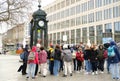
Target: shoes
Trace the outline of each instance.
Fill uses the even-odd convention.
[[[98,73],[96,70],[95,74],[97,75]]]
[[[30,78],[28,76],[25,78]]]
[[[45,75],[42,77],[47,77]]]
[[[32,77],[32,79],[35,79],[35,77]]]
[[[104,72],[103,71],[99,72],[103,74]]]
[[[67,77],[67,75],[63,75],[63,77]]]
[[[70,73],[70,76],[72,76],[72,73]]]
[[[93,73],[92,71],[92,75],[95,75],[94,71]]]

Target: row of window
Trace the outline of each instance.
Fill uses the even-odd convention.
[[[120,6],[118,6],[111,8],[103,10],[105,11],[100,11],[93,13],[87,14],[89,15],[85,15],[78,17],[74,18],[62,21],[52,24],[49,25],[48,30],[53,30],[65,28],[76,26],[80,25],[94,22],[101,21],[104,19],[104,20],[113,18],[120,17]]]
[[[70,31],[56,32],[58,33],[49,34],[49,40],[55,41],[58,40],[62,40],[63,36],[66,35],[67,35],[67,38],[70,39],[71,39],[71,43],[75,43],[75,39],[76,39],[76,43],[79,43],[81,41],[81,37],[82,38],[82,42],[85,42],[86,44],[88,36],[89,38],[93,44],[95,42],[94,38],[95,40],[95,27],[94,26],[90,26],[88,29],[87,27],[76,29],[76,32],[75,30],[75,29],[74,29]],[[105,29],[103,29],[103,25],[101,24],[102,25],[97,25],[96,28],[96,35],[97,43],[101,44],[102,42],[102,38],[103,30],[105,30],[106,33],[112,33],[112,24],[110,23],[106,23],[108,24],[104,24],[104,27]],[[119,22],[115,22],[114,25],[114,32],[115,34],[119,34],[120,36],[120,20]],[[117,37],[114,39],[119,39]],[[57,39],[52,39],[55,38]],[[120,40],[115,40],[118,41]],[[70,33],[71,31],[71,35]],[[82,36],[81,35],[82,33]]]
[[[88,14],[88,15],[90,18],[90,22],[93,21],[94,21],[94,14],[96,14],[96,21],[102,20],[102,16],[103,17],[105,18],[103,19],[109,19],[113,17],[115,17],[113,18],[120,16],[120,6],[116,6],[116,7],[111,8],[103,10],[104,11],[99,11],[95,13]],[[48,20],[52,22],[52,21],[56,21],[56,20],[64,18],[75,15],[75,7],[70,8],[72,9],[68,9],[57,13],[50,16],[48,16]],[[78,13],[78,10],[77,11]],[[104,16],[103,15],[104,13]],[[112,15],[113,13],[113,16]]]
[[[89,0],[89,1],[81,4],[81,7],[82,11],[87,11],[85,10],[89,9],[87,10],[94,9],[94,5],[95,3],[95,8],[96,8],[110,4],[116,2],[120,1],[120,0]],[[62,2],[58,3],[57,3],[49,8],[45,10],[48,12],[46,13],[50,13],[56,11],[65,7],[73,4],[79,1],[81,1],[82,3],[82,0],[63,0]],[[80,3],[81,2],[79,2],[79,3]]]

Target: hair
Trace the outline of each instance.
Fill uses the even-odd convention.
[[[44,47],[42,46],[41,45],[40,50],[44,50]]]

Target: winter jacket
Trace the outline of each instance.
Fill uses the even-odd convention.
[[[97,49],[93,50],[95,49],[91,49],[90,54],[90,61],[92,62],[96,62],[97,61],[97,57],[98,53]]]
[[[54,60],[61,60],[61,50],[57,48],[55,49]]]
[[[84,61],[83,54],[83,52],[76,52],[76,59],[82,62]]]
[[[47,61],[47,52],[45,50],[41,50],[43,51],[40,51],[38,55],[39,63],[40,64],[48,62]]]
[[[71,62],[72,60],[72,54],[70,49],[65,49],[62,51],[63,55],[63,60],[67,62]]]
[[[38,58],[38,52],[35,51],[37,51],[37,47],[35,46],[33,46],[31,52],[34,52],[35,56],[35,59],[33,61],[29,60],[28,59],[28,64],[32,63],[37,64],[39,63]],[[29,52],[29,54],[30,54],[30,53]],[[28,56],[29,58],[29,55]]]
[[[84,59],[86,60],[90,59],[90,55],[91,51],[90,49],[85,49],[84,52]]]
[[[117,63],[120,62],[120,54],[115,42],[113,41],[110,42],[110,46],[113,47],[115,53],[115,56],[114,57],[108,57],[109,60],[110,61],[110,63]],[[113,46],[114,46],[114,47]]]

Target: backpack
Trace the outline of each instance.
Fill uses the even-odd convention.
[[[115,56],[114,47],[114,46],[110,47],[108,49],[108,57],[114,57]]]
[[[24,52],[20,54],[20,57],[22,60],[25,59],[25,55]]]
[[[30,52],[28,57],[28,61],[29,60],[33,61],[35,58],[35,53],[34,52]]]

